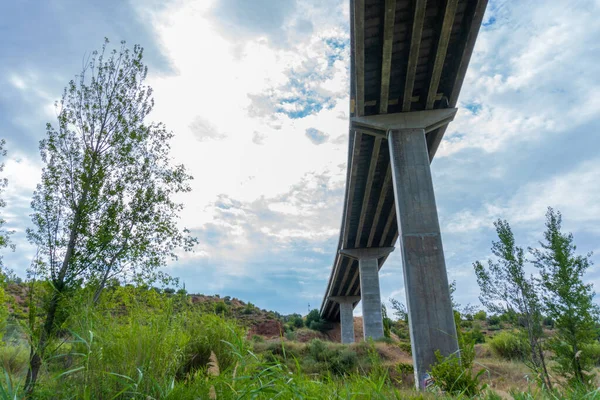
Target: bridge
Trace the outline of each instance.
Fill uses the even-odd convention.
[[[348,164],[345,198],[338,248],[320,311],[322,319],[341,322],[342,343],[354,342],[353,309],[360,300],[362,306],[364,338],[383,338],[383,327],[378,273],[398,240],[402,257],[416,385],[421,389],[425,383],[427,370],[435,360],[434,351],[439,350],[445,355],[458,352],[458,348],[430,167],[448,124],[455,117],[457,101],[488,0],[350,0],[351,41],[351,89]]]

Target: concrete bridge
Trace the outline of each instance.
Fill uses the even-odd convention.
[[[361,301],[365,338],[383,338],[383,330],[378,272],[382,267],[398,239],[403,265],[415,375],[417,387],[422,388],[430,365],[435,361],[434,351],[438,349],[445,355],[457,352],[458,348],[430,167],[431,162],[447,127],[456,114],[456,104],[488,0],[350,0],[351,36],[351,94],[348,165],[345,201],[338,248],[320,312],[324,319],[341,322],[342,341],[346,343],[354,341],[352,317],[354,307]]]

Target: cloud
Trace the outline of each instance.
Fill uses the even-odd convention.
[[[308,138],[313,144],[318,145],[322,144],[328,141],[329,137],[329,135],[325,133],[314,128],[310,128],[306,129],[305,133]]]
[[[285,80],[258,93],[248,94],[251,101],[249,109],[249,116],[268,118],[278,114],[286,116],[292,119],[300,119],[317,113],[325,109],[332,109],[338,101],[348,96],[347,89],[349,85],[349,43],[342,30],[333,30],[312,38],[309,44],[301,49],[296,49],[297,54],[290,58],[293,64],[283,72]]]
[[[266,135],[259,133],[261,132],[256,131],[253,133],[252,142],[258,145],[263,145],[265,142]]]
[[[224,134],[219,132],[219,130],[207,120],[199,116],[197,116],[192,122],[189,127],[195,137],[201,142],[209,140],[220,140],[225,138],[227,136]]]
[[[448,131],[447,140],[443,142],[437,155],[445,156],[467,147],[478,147],[490,152],[520,142],[539,142],[547,133],[568,132],[597,118],[600,107],[600,98],[595,95],[600,89],[600,85],[594,75],[599,55],[595,38],[600,35],[600,26],[595,23],[594,14],[600,11],[600,6],[597,2],[587,1],[573,3],[566,7],[559,1],[546,2],[543,7],[538,4],[505,1],[498,3],[490,3],[486,16],[488,24],[482,27],[462,90],[459,105],[462,109]]]
[[[286,35],[286,26],[296,8],[296,0],[280,0],[276,1],[266,0],[258,0],[250,2],[245,0],[218,0],[211,11],[212,15],[219,25],[219,31],[227,37],[232,39],[241,38],[247,39],[247,35],[254,36],[267,36],[271,41],[280,42]],[[300,25],[300,29],[305,31],[308,27]],[[313,30],[311,28],[308,33]]]

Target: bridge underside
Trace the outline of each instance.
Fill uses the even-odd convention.
[[[360,118],[386,115],[392,118],[416,111],[453,108],[456,104],[488,0],[353,0],[351,4],[351,118],[346,197],[338,250],[348,248],[393,246],[398,237],[388,145],[385,128],[378,130],[357,122]],[[337,254],[321,309],[321,316],[329,320],[339,320],[339,303],[329,300],[329,296],[360,296],[358,261]],[[426,132],[429,157],[433,158],[446,129],[445,123]],[[380,269],[387,257],[382,257],[379,261]]]
[[[416,387],[423,388],[437,349],[444,355],[457,352],[458,348],[430,167],[431,162],[442,139],[448,123],[454,118],[456,104],[488,0],[350,0],[351,34],[351,88],[348,166],[345,202],[337,253],[320,312],[322,317],[329,320],[341,320],[342,340],[353,341],[352,310],[358,301],[362,303],[364,337],[378,338],[383,336],[383,331],[378,273],[399,237],[403,266]]]

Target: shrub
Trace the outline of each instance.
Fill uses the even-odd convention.
[[[412,355],[412,348],[410,343],[404,342],[399,342],[398,345],[398,347],[407,353],[411,355]]]
[[[499,325],[501,321],[501,320],[500,316],[496,315],[492,315],[488,317],[487,321],[489,325]]]
[[[475,320],[484,321],[486,320],[487,316],[486,312],[483,310],[481,310],[476,313],[475,312],[474,318]]]
[[[329,353],[327,347],[324,342],[318,339],[313,339],[308,346],[309,353],[311,357],[317,361],[327,361]]]
[[[474,353],[473,342],[468,345],[471,349],[461,348],[461,358],[455,354],[445,357],[440,354],[439,350],[436,350],[435,354],[437,362],[431,367],[430,374],[434,380],[436,386],[446,393],[453,395],[465,395],[469,397],[476,396],[484,389],[478,378],[486,371],[482,370],[475,374],[472,373],[473,357],[468,353]]]
[[[248,302],[244,308],[242,312],[243,314],[248,315],[253,314],[255,311],[255,306],[250,302]]]
[[[262,336],[258,335],[257,336],[256,334],[252,336],[252,341],[256,343],[259,343],[264,342],[264,338]]]
[[[356,352],[352,350],[348,349],[344,349],[339,352],[336,352],[331,358],[329,364],[329,368],[334,374],[341,375],[347,375],[351,374],[356,367],[358,362],[358,356]]]
[[[455,353],[445,357],[436,349],[435,356],[437,361],[431,367],[430,374],[434,381],[436,386],[446,393],[453,395],[464,395],[471,397],[479,395],[486,386],[479,381],[480,376],[485,373],[485,369],[474,374],[472,370],[475,356],[474,343],[470,337],[461,332],[458,326],[460,321],[460,316],[455,314],[455,323],[457,326],[457,336],[460,352],[459,354]]]
[[[596,342],[591,344],[587,344],[582,350],[583,350],[581,354],[589,359],[594,365],[599,366],[600,364],[600,343]]]
[[[243,329],[232,321],[227,321],[217,316],[208,314],[200,315],[197,314],[193,315],[189,315],[185,320],[184,328],[185,332],[190,339],[183,351],[183,362],[179,372],[179,376],[184,376],[207,366],[212,351],[215,354],[221,371],[225,370],[234,366],[235,360],[235,356],[231,351],[231,344],[237,344],[238,347],[245,347],[243,341],[244,334]]]
[[[482,332],[480,328],[479,324],[475,323],[473,326],[473,329],[469,332],[467,334],[470,340],[471,340],[476,344],[480,344],[485,342],[485,336]]]
[[[403,375],[406,374],[410,374],[414,373],[414,369],[413,365],[408,363],[403,363],[401,362],[396,365],[396,370],[399,374]]]
[[[498,334],[492,338],[489,342],[491,350],[498,356],[508,360],[522,360],[528,353],[528,344],[518,333],[505,331]]]
[[[214,306],[215,314],[224,316],[229,314],[229,308],[227,305],[224,301],[218,301],[220,302],[216,302]]]

